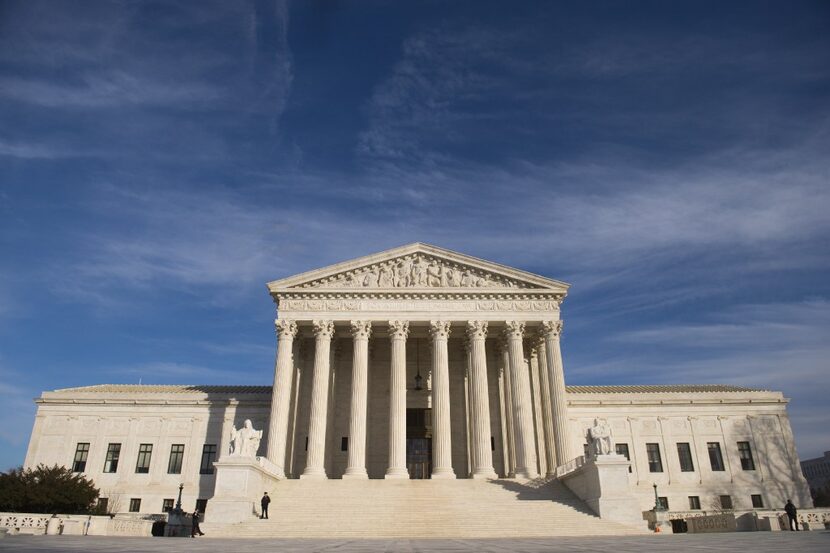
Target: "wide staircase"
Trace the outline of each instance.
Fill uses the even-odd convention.
[[[524,482],[507,479],[488,481],[460,479],[456,480],[287,480],[279,482],[271,492],[270,520],[261,520],[252,516],[252,520],[236,524],[204,523],[202,528],[208,536],[221,537],[348,538],[474,538],[616,535],[642,534],[646,532],[645,522],[639,529],[599,519],[559,481],[542,479]]]

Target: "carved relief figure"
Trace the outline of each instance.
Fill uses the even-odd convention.
[[[441,274],[442,272],[442,268],[434,259],[427,267],[427,285],[431,287],[437,287],[441,286],[442,280]]]
[[[380,287],[384,288],[388,288],[393,286],[393,273],[391,268],[387,265],[380,266],[379,274],[378,283]]]
[[[242,428],[238,430],[233,426],[231,432],[231,450],[230,454],[234,456],[255,457],[258,451],[263,432],[262,430],[255,430],[250,419],[246,419]]]
[[[475,285],[475,277],[469,270],[465,270],[462,276],[461,281],[461,287],[471,287]]]
[[[371,287],[373,288],[378,286],[378,274],[376,270],[369,270],[365,275],[363,283],[364,287]]]
[[[591,445],[591,452],[594,458],[601,455],[609,455],[614,453],[614,444],[612,438],[610,426],[605,419],[595,418],[593,427],[588,430],[588,438]]]
[[[426,286],[426,262],[422,258],[418,258],[413,264],[411,276],[411,286]]]

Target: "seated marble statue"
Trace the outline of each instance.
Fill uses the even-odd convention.
[[[611,434],[611,428],[605,419],[595,418],[593,427],[588,430],[589,443],[591,444],[591,453],[594,458],[601,455],[610,455],[615,453],[613,440]]]
[[[255,457],[258,451],[263,432],[262,430],[255,430],[250,419],[246,419],[242,428],[238,430],[233,425],[231,433],[231,450],[230,454],[234,456]]]

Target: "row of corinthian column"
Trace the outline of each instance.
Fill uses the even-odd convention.
[[[531,478],[538,476],[530,382],[524,352],[525,322],[505,321],[503,349],[507,444],[505,472],[512,476]],[[568,430],[567,404],[559,340],[562,327],[562,321],[542,321],[539,333],[535,335],[540,377],[542,419],[539,423],[543,434],[549,476],[553,474],[556,466],[564,464],[574,456]],[[493,463],[491,441],[489,387],[485,343],[488,331],[488,321],[467,321],[466,328],[468,354],[470,421],[470,476],[474,478],[497,478]],[[330,347],[335,329],[333,321],[312,321],[315,345],[306,466],[300,478],[326,478],[325,455],[327,413],[329,407]],[[452,462],[448,349],[451,321],[430,321],[429,327],[432,343],[433,478],[455,478]],[[366,450],[368,389],[368,344],[373,322],[360,320],[350,323],[354,345],[349,426],[348,465],[342,478],[367,478]],[[266,456],[278,470],[278,477],[285,477],[284,472],[293,371],[293,341],[299,331],[296,321],[278,319],[274,322],[279,335]],[[387,321],[391,349],[389,433],[387,478],[409,478],[406,461],[406,343],[409,333],[409,321]]]

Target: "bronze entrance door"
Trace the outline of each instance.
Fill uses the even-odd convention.
[[[407,409],[407,467],[411,479],[429,479],[431,474],[432,462],[431,409]]]

